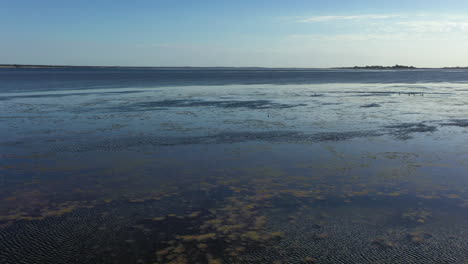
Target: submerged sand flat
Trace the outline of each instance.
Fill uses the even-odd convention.
[[[468,85],[459,79],[431,82],[415,78],[405,83],[399,81],[409,76],[383,76],[381,82],[359,81],[337,71],[337,78],[351,81],[336,83],[288,83],[185,85],[152,85],[145,83],[125,87],[111,86],[114,74],[109,75],[106,88],[90,79],[89,84],[61,83],[66,89],[46,89],[60,85],[49,78],[42,81],[36,91],[25,84],[16,90],[9,86],[0,93],[0,263],[465,263],[468,259],[468,180],[467,176],[468,156],[467,139]]]

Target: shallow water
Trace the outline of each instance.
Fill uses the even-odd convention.
[[[0,249],[0,262],[5,263],[462,263],[468,259],[468,179],[466,175],[468,163],[467,132],[468,72],[441,70],[391,71],[307,70],[123,69],[66,70],[61,69],[0,69]]]

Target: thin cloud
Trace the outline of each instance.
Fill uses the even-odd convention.
[[[330,15],[322,16],[316,16],[305,18],[303,17],[294,19],[296,22],[307,23],[311,23],[340,22],[344,23],[359,22],[359,28],[356,28],[356,32],[389,33],[399,33],[403,32],[410,33],[463,33],[468,32],[468,18],[459,15],[441,14],[426,14],[420,13],[418,14],[376,14],[354,15],[346,15],[334,16]]]
[[[378,15],[380,14],[369,14],[367,15],[362,15],[340,16],[316,16],[305,18],[298,20],[298,22],[306,23],[325,22],[331,21],[348,20],[374,20],[387,19],[399,17],[402,17],[402,15],[392,14]]]
[[[396,23],[405,30],[410,32],[425,33],[437,33],[460,32],[468,32],[468,21],[407,21],[403,22]]]

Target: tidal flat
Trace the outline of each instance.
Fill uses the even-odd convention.
[[[400,71],[318,70],[290,72],[272,71],[179,70],[175,73],[161,70],[92,69],[80,70],[46,69],[0,69],[0,98],[0,263],[465,263],[468,259],[468,124],[468,72],[442,70]]]

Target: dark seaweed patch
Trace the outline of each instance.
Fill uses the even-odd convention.
[[[322,103],[320,104],[324,106],[329,105],[340,105],[343,103],[334,103],[328,102],[330,103]]]
[[[304,104],[292,104],[276,103],[269,100],[249,100],[245,101],[229,100],[212,101],[200,100],[194,100],[179,99],[175,100],[168,100],[145,102],[140,102],[131,104],[127,104],[124,106],[112,107],[109,109],[116,111],[145,111],[157,109],[164,109],[174,107],[206,107],[229,108],[236,108],[259,109],[282,109],[295,107],[302,106],[307,106]]]
[[[359,107],[364,108],[368,108],[377,107],[381,107],[381,105],[379,104],[373,103],[371,104],[362,105]]]
[[[422,123],[404,123],[395,125],[385,126],[387,128],[391,130],[389,134],[396,136],[399,139],[405,140],[406,139],[410,139],[412,133],[420,133],[433,132],[437,131],[437,126],[427,125],[421,122]]]
[[[412,134],[417,133],[437,132],[437,127],[433,125],[428,125],[422,122],[420,123],[407,123],[384,126],[379,130],[346,131],[332,132],[305,133],[298,131],[289,131],[285,130],[275,131],[253,131],[223,132],[215,134],[209,134],[201,136],[138,136],[122,137],[114,139],[106,139],[97,141],[77,143],[69,145],[58,145],[50,148],[52,152],[76,152],[99,151],[119,151],[144,146],[166,146],[212,144],[230,144],[253,141],[257,141],[277,143],[291,143],[295,144],[310,143],[328,141],[343,141],[355,138],[375,137],[386,135],[390,135],[402,140],[410,139]],[[459,124],[464,126],[464,123]]]
[[[384,134],[376,131],[349,131],[347,132],[329,132],[317,133],[308,137],[307,138],[311,141],[342,141],[351,139],[365,137],[380,136]]]
[[[464,127],[468,127],[468,119],[453,119],[449,121],[451,122],[442,123],[441,125],[444,126],[453,126]]]
[[[212,135],[193,137],[131,137],[109,140],[56,147],[51,150],[54,152],[69,152],[104,151],[119,151],[131,148],[143,146],[169,146],[197,144],[231,144],[252,141],[258,141],[280,143],[310,143],[328,141],[343,141],[355,138],[373,137],[385,135],[391,135],[402,140],[410,139],[412,133],[420,133],[433,132],[437,131],[436,126],[427,125],[423,123],[403,123],[403,124],[384,126],[386,130],[376,131],[378,130],[356,131],[332,132],[326,132],[307,134],[295,131],[277,131],[255,132],[225,132]]]
[[[98,150],[103,151],[118,151],[130,148],[142,146],[167,146],[197,144],[228,144],[252,141],[281,142],[286,143],[302,143],[326,141],[341,141],[361,137],[379,136],[384,134],[376,131],[360,131],[338,132],[327,132],[312,134],[305,134],[293,131],[271,131],[267,132],[225,132],[209,136],[191,137],[138,137],[122,138],[114,140],[107,140],[98,142],[78,144],[53,148],[52,152],[79,152],[94,151]]]
[[[382,96],[401,95],[427,95],[431,94],[436,95],[445,95],[452,94],[454,93],[442,92],[420,92],[390,91],[336,91],[330,93],[335,93],[352,94],[352,96],[364,97],[377,96]]]
[[[354,96],[364,97],[377,96],[389,96],[393,94],[398,94],[394,92],[360,92],[362,93],[358,93],[355,95]]]
[[[60,98],[69,96],[73,96],[94,95],[107,95],[126,94],[141,93],[146,91],[111,91],[107,92],[91,92],[73,93],[51,94],[47,94],[25,95],[16,95],[4,96],[0,96],[0,100],[8,100],[20,98]]]

